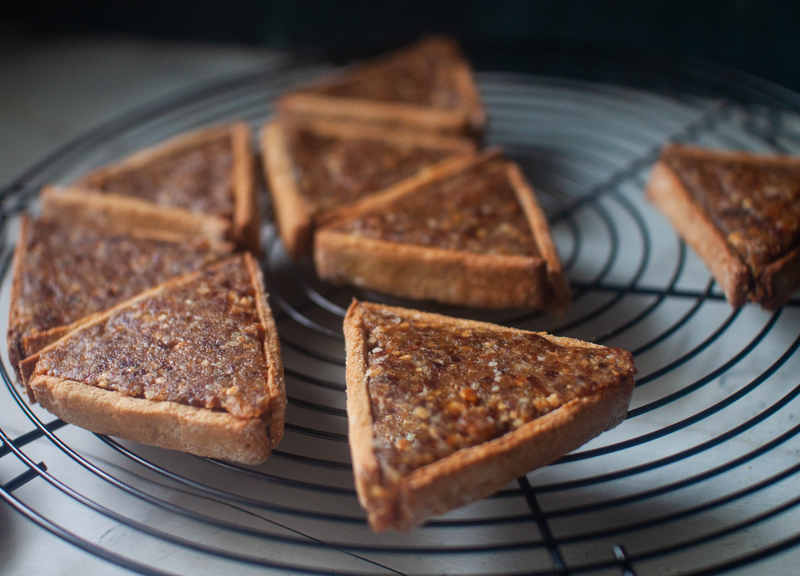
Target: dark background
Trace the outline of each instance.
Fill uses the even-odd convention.
[[[476,1],[464,0],[388,1],[238,0],[68,0],[61,2],[30,0],[23,2],[0,2],[0,47],[8,48],[15,38],[34,39],[47,36],[127,35],[154,39],[261,46],[286,49],[314,49],[332,57],[360,56],[410,42],[426,33],[447,33],[458,37],[479,67],[525,70],[527,58],[553,53],[623,56],[653,55],[675,59],[699,59],[740,69],[800,92],[800,2],[740,0],[687,1],[605,0]]]

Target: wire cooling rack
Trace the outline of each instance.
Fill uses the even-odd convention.
[[[770,314],[754,307],[732,311],[705,268],[642,195],[649,171],[664,141],[681,141],[716,147],[791,153],[800,152],[800,96],[744,75],[712,66],[657,63],[589,66],[548,59],[530,73],[479,72],[479,87],[489,113],[488,143],[500,145],[523,166],[550,218],[557,245],[570,278],[574,304],[561,318],[523,310],[483,311],[413,303],[319,282],[310,262],[290,263],[271,223],[265,224],[262,264],[281,339],[289,400],[285,438],[277,451],[260,467],[243,467],[98,436],[64,423],[24,401],[3,355],[0,409],[0,497],[38,526],[101,559],[144,574],[372,574],[483,574],[636,575],[747,573],[794,574],[800,540],[800,425],[796,417],[800,404],[800,300]],[[347,446],[342,318],[352,296],[584,339],[632,350],[640,373],[627,421],[554,464],[518,479],[491,497],[439,517],[407,534],[372,534],[356,501]],[[36,165],[1,193],[3,319],[6,323],[11,261],[19,212],[32,207],[41,184],[67,183],[85,171],[184,130],[238,118],[258,129],[270,115],[275,96],[331,66],[307,63],[226,80],[122,116],[74,141]],[[597,82],[592,73],[599,69],[615,82]]]

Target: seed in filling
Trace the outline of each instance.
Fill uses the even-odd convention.
[[[538,335],[508,330],[468,329],[454,325],[432,324],[421,320],[402,318],[392,312],[364,311],[363,328],[367,342],[367,385],[371,402],[376,456],[386,479],[390,482],[418,468],[466,448],[500,437],[576,398],[580,398],[635,374],[631,354],[620,349],[559,346]]]
[[[142,166],[126,169],[111,175],[90,175],[78,184],[103,192],[131,196],[163,206],[182,208],[192,211],[228,217],[233,213],[233,153],[230,135],[225,134],[215,139],[156,158]]]
[[[663,159],[676,173],[693,198],[704,207],[712,220],[755,274],[764,266],[779,259],[797,246],[800,241],[800,165],[791,166],[784,163],[772,163],[768,161],[742,161],[724,157],[714,158],[705,157],[701,159],[670,149]]]
[[[353,202],[368,194],[388,187],[416,173],[421,169],[447,157],[453,152],[370,139],[340,138],[318,134],[306,129],[296,129],[289,132],[289,149],[294,162],[299,189],[308,202],[317,210],[325,210]]]
[[[506,162],[500,158],[495,158],[452,176],[435,180],[396,200],[391,204],[340,223],[335,227],[341,231],[387,241],[484,254],[538,256],[539,252],[529,224],[507,175]]]
[[[265,385],[268,371],[264,350],[264,328],[257,311],[255,286],[242,257],[235,257],[201,271],[186,281],[116,311],[104,321],[77,331],[53,348],[42,353],[35,370],[35,375],[48,375],[76,381],[135,397],[227,411],[236,417],[253,418],[268,412],[269,395]]]
[[[168,279],[197,269],[222,257],[225,253],[209,245],[207,241],[187,242],[172,242],[134,236],[52,220],[41,219],[31,222],[26,238],[19,240],[26,243],[25,260],[19,264],[21,277],[18,316],[22,321],[22,333],[26,334],[68,324],[89,314],[106,309]]]

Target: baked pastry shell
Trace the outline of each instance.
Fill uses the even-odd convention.
[[[460,328],[518,331],[481,322],[451,318],[441,315],[353,301],[345,317],[344,326],[347,353],[346,362],[348,431],[357,495],[361,504],[367,511],[369,524],[376,531],[391,529],[407,531],[433,516],[461,506],[492,494],[514,479],[551,462],[582,445],[599,434],[618,425],[625,419],[634,386],[635,369],[613,385],[598,388],[594,393],[573,400],[541,417],[528,422],[516,430],[488,442],[464,449],[415,470],[395,483],[386,486],[374,451],[372,410],[366,377],[366,341],[361,318],[364,310],[370,308],[393,312],[404,318],[454,325]],[[604,348],[598,345],[573,339],[536,333],[558,346]]]

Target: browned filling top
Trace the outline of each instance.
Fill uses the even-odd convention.
[[[780,258],[796,247],[800,238],[800,165],[793,166],[765,161],[751,162],[721,158],[695,158],[677,153],[668,153],[664,160],[676,173],[694,199],[704,207],[714,223],[755,274],[764,266]]]
[[[242,257],[236,257],[203,270],[191,279],[116,311],[104,321],[80,330],[41,355],[35,370],[35,375],[51,375],[119,392],[125,395],[157,401],[170,401],[192,406],[224,410],[237,417],[248,418],[259,417],[267,412],[269,397],[266,383],[268,370],[264,349],[265,328],[257,312],[255,287]]]
[[[142,166],[126,169],[111,175],[98,174],[89,176],[78,184],[103,192],[131,196],[163,206],[182,208],[192,211],[230,217],[233,212],[234,201],[233,180],[233,155],[230,136],[226,134],[217,138],[192,147],[179,150],[151,161]]]
[[[455,175],[433,181],[380,208],[340,223],[335,227],[342,231],[375,239],[484,254],[538,256],[539,251],[525,215],[508,178],[505,162],[501,159],[493,159]]]
[[[23,334],[45,330],[73,322],[89,314],[106,309],[170,278],[191,271],[220,258],[224,254],[204,241],[177,243],[114,233],[110,231],[47,220],[38,220],[31,223],[26,238],[20,240],[26,243],[25,261],[20,263],[20,288],[18,313],[23,325]]]
[[[305,129],[289,131],[289,147],[293,159],[301,193],[317,210],[325,210],[353,202],[368,194],[386,188],[453,153],[448,151],[404,145],[371,139],[338,138],[320,135]]]
[[[430,51],[426,53],[418,53],[404,59],[398,59],[393,63],[384,67],[355,70],[353,74],[334,84],[312,89],[316,92],[331,96],[359,98],[383,102],[389,102],[432,107],[439,109],[455,109],[464,104],[453,77],[452,68],[456,61],[451,55],[443,54],[438,51]]]
[[[376,455],[387,482],[464,448],[474,446],[501,436],[569,402],[615,384],[636,373],[630,353],[619,349],[568,347],[559,346],[536,334],[457,327],[403,318],[392,313],[365,310],[363,320],[367,346],[367,384],[372,406]]]

